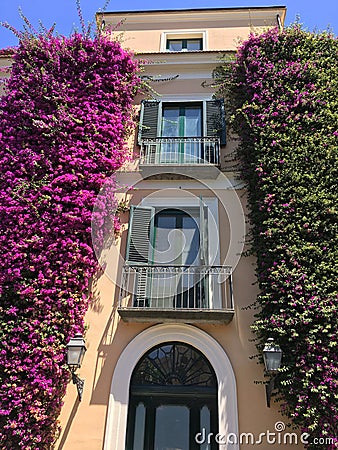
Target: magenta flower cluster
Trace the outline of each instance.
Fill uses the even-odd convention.
[[[255,304],[258,310],[253,328],[257,336],[259,355],[267,338],[272,337],[279,343],[283,351],[283,363],[276,382],[283,411],[301,430],[310,434],[308,449],[333,449],[338,447],[338,360],[337,343],[338,269],[338,212],[337,208],[338,148],[338,65],[337,60],[338,40],[327,33],[309,33],[296,26],[280,32],[274,29],[260,36],[252,35],[240,48],[234,64],[220,69],[217,74],[221,92],[229,99],[228,108],[233,128],[240,137],[238,152],[243,178],[247,183],[252,229],[252,251],[257,257],[257,276],[261,292]]]
[[[10,78],[0,104],[0,151],[1,155],[0,208],[0,244],[2,251],[0,262],[1,317],[0,340],[0,449],[50,450],[58,431],[58,417],[69,378],[69,373],[65,365],[65,345],[75,333],[84,331],[84,315],[89,303],[88,291],[90,279],[98,268],[91,239],[92,210],[98,193],[105,182],[126,160],[128,153],[125,142],[132,127],[132,101],[139,85],[138,68],[131,55],[122,49],[119,43],[102,36],[91,38],[76,34],[69,37],[42,35],[35,37],[23,37],[14,55]],[[102,227],[106,226],[104,214],[98,214]],[[110,232],[114,233],[115,218],[106,217],[113,225]]]

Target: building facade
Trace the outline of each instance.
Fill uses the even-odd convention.
[[[60,419],[62,431],[56,446],[57,450],[177,450],[246,449],[256,445],[266,448],[282,443],[284,449],[295,448],[294,442],[283,435],[283,420],[275,403],[267,409],[264,386],[254,382],[263,380],[263,367],[251,358],[256,352],[250,327],[254,319],[252,310],[247,308],[256,298],[254,257],[244,256],[248,226],[246,215],[246,194],[233,159],[236,140],[227,133],[223,99],[214,98],[212,73],[222,58],[230,61],[240,42],[252,31],[261,32],[272,26],[284,26],[285,7],[261,7],[188,10],[126,12],[98,14],[98,23],[107,30],[114,28],[124,47],[132,49],[143,65],[142,77],[152,90],[148,94],[137,98],[135,107],[139,112],[139,126],[129,143],[135,159],[118,175],[119,199],[127,207],[122,216],[122,233],[99,254],[104,271],[92,285],[94,299],[86,317],[88,328],[86,335],[87,351],[79,374],[85,381],[82,402],[78,401],[75,386],[69,385]]]

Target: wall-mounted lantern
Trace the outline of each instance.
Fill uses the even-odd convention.
[[[66,347],[67,349],[67,364],[71,372],[72,376],[72,382],[76,385],[78,394],[79,401],[81,402],[84,385],[84,380],[80,379],[75,373],[76,370],[81,367],[82,362],[86,349],[85,342],[81,334],[77,334],[72,338],[70,339]]]
[[[263,358],[266,372],[270,374],[276,374],[281,366],[282,351],[279,345],[275,343],[273,338],[269,338],[265,344],[263,351]],[[274,389],[275,385],[275,380],[276,376],[274,376],[269,382],[266,386],[266,390],[267,406],[270,407],[271,394]]]

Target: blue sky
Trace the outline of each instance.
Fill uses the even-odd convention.
[[[296,16],[300,15],[300,21],[308,30],[325,30],[329,25],[334,33],[338,35],[338,0],[286,0],[282,1],[264,0],[186,0],[168,0],[163,7],[156,0],[145,0],[141,2],[134,0],[126,0],[122,2],[111,1],[107,9],[108,11],[162,9],[168,9],[214,7],[258,6],[285,5],[287,8],[287,25],[295,21]],[[38,26],[39,18],[47,28],[55,22],[57,31],[62,34],[68,35],[74,28],[79,26],[75,0],[0,0],[0,21],[6,21],[19,30],[22,26],[22,20],[19,15],[19,7],[21,7],[25,16],[31,21],[34,26]],[[103,7],[105,0],[81,0],[83,14],[86,22],[91,20],[99,9]],[[0,27],[0,48],[17,44],[17,38],[8,30]]]

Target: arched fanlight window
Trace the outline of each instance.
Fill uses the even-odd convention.
[[[142,386],[190,386],[216,388],[217,384],[214,372],[204,355],[192,347],[181,343],[169,343],[153,349],[144,356],[136,367],[131,380],[131,387]]]

